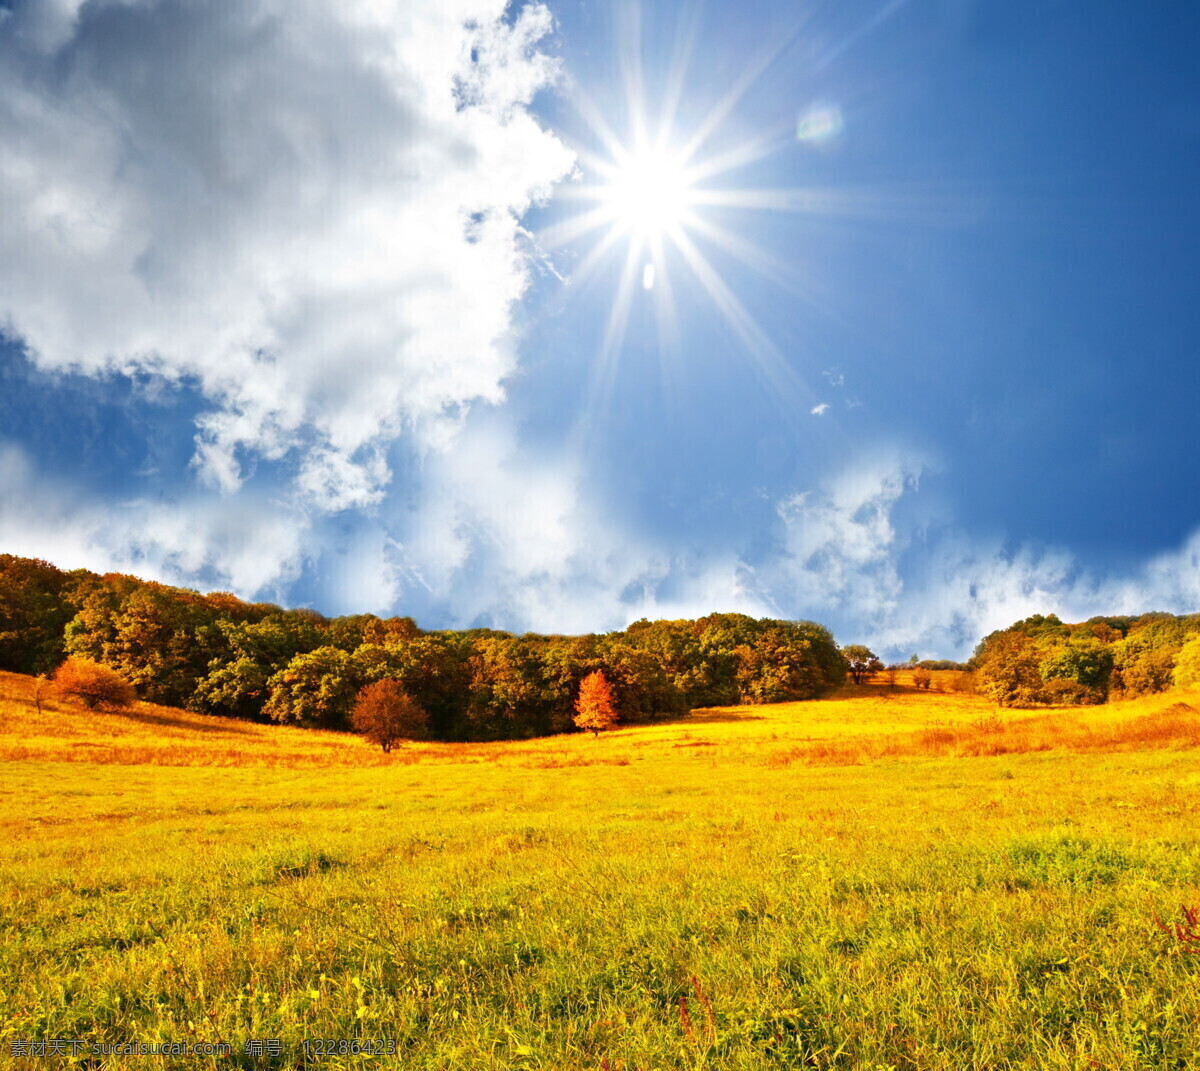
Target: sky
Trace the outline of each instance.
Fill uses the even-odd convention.
[[[292,0],[0,0],[0,551],[335,613],[411,614],[422,627],[578,633],[719,611],[815,621],[888,657],[964,658],[984,634],[1036,612],[1078,621],[1097,614],[1200,611],[1200,496],[1196,496],[1200,248],[1200,7],[1181,0],[1146,6],[1115,0],[636,1]]]

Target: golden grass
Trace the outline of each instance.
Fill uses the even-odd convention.
[[[1001,711],[988,699],[965,693],[919,691],[901,681],[894,690],[883,681],[847,688],[820,701],[702,709],[670,721],[623,727],[597,738],[585,734],[477,744],[414,743],[386,755],[354,735],[252,723],[144,703],[122,712],[90,712],[80,705],[43,699],[41,715],[36,709],[34,679],[0,671],[0,760],[26,759],[104,764],[301,768],[490,763],[532,769],[626,764],[660,756],[663,748],[695,752],[693,758],[718,748],[724,759],[769,764],[849,765],[883,759],[991,755],[1051,750],[1098,751],[1200,746],[1200,692],[1177,692],[1088,708],[1061,708],[1047,712]]]
[[[99,1041],[229,1041],[232,1053],[219,1059],[111,1057],[104,1069],[369,1067],[362,1057],[305,1057],[306,1038],[391,1038],[398,1052],[373,1064],[423,1071],[778,1071],[809,1067],[836,1071],[1187,1070],[1195,1065],[1200,1014],[1200,962],[1167,925],[1200,900],[1200,771],[1189,692],[1082,710],[1003,713],[981,698],[862,687],[821,702],[724,709],[601,735],[475,745],[425,744],[388,756],[351,737],[229,722],[143,704],[128,714],[97,715],[63,705],[36,717],[28,678],[0,678],[0,936],[0,1067],[13,1040],[61,1037]],[[285,1054],[276,1060],[244,1053],[246,1039],[280,1038]],[[49,1059],[12,1060],[19,1069],[55,1066]]]

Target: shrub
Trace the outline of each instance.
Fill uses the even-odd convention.
[[[964,671],[959,671],[948,678],[945,682],[945,689],[951,693],[972,694],[977,690],[972,673]]]
[[[358,694],[351,718],[352,727],[372,743],[378,743],[386,754],[403,740],[417,739],[425,735],[428,725],[428,715],[403,689],[397,681],[385,679],[364,687]]]
[[[1053,678],[1043,683],[1042,696],[1046,702],[1057,705],[1087,705],[1101,703],[1105,700],[1103,694],[1088,688],[1077,681],[1065,678]]]
[[[929,689],[932,681],[932,675],[928,669],[919,666],[912,671],[912,684],[918,689]]]
[[[123,709],[136,702],[136,694],[132,686],[117,672],[106,666],[88,659],[71,657],[60,665],[54,676],[55,691],[64,699],[81,701],[89,710],[98,708]]]

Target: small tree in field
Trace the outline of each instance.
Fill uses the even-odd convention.
[[[840,651],[855,684],[861,684],[864,680],[883,668],[882,662],[870,649],[863,645],[855,645],[844,646]]]
[[[575,725],[581,729],[592,731],[594,735],[611,728],[617,723],[618,719],[610,686],[602,671],[596,670],[582,680],[579,695],[575,704],[576,714],[574,718]]]
[[[918,689],[929,689],[932,680],[932,676],[929,670],[923,667],[919,666],[912,671],[912,681],[914,686]]]
[[[42,673],[37,676],[35,685],[34,696],[38,714],[41,715],[43,711],[42,705],[43,701],[46,697],[50,684],[46,674]]]
[[[98,708],[121,709],[128,707],[136,701],[136,694],[133,688],[120,674],[106,666],[88,659],[71,657],[60,665],[54,676],[55,692],[64,699],[81,701],[89,710]]]
[[[418,739],[425,734],[428,724],[428,714],[403,689],[397,681],[385,679],[362,688],[358,694],[351,718],[351,723],[354,730],[363,734],[369,742],[379,744],[385,753],[389,753],[393,747],[405,740]]]

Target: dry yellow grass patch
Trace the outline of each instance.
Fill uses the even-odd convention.
[[[846,765],[891,758],[988,755],[1051,750],[1106,751],[1200,745],[1200,693],[1174,693],[1096,707],[1038,711],[1001,711],[988,699],[964,693],[918,691],[901,683],[894,689],[882,682],[847,687],[827,699],[783,704],[710,708],[664,722],[622,727],[595,738],[587,734],[475,744],[421,743],[408,745],[388,755],[352,734],[251,723],[141,702],[124,712],[88,711],[80,705],[44,698],[38,714],[34,678],[0,672],[0,758],[130,765],[299,768],[400,766],[421,763],[476,765],[483,763],[527,769],[630,765],[667,756],[680,762]]]

